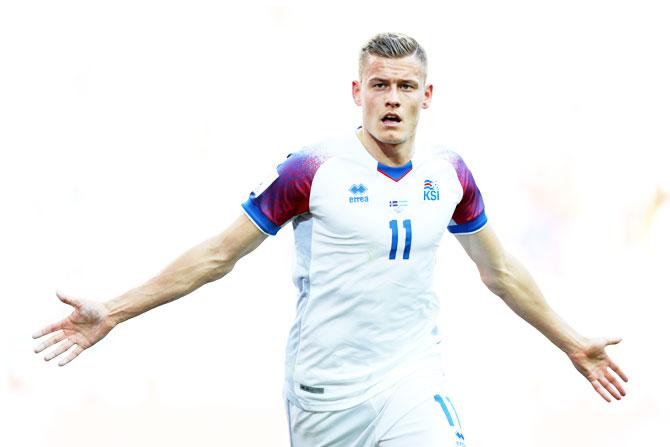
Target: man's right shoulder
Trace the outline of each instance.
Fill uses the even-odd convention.
[[[316,141],[304,147],[295,153],[306,153],[313,154],[316,156],[321,156],[328,155],[332,156],[341,155],[354,149],[357,142],[355,135],[348,134],[344,134],[335,135]]]
[[[302,169],[313,174],[319,167],[329,159],[335,157],[340,157],[352,152],[355,148],[351,136],[345,135],[340,135],[327,138],[305,146],[298,150],[289,153],[284,161],[280,164],[279,168],[285,167],[285,169]]]

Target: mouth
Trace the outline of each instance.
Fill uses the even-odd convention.
[[[383,116],[381,120],[385,127],[395,127],[399,126],[402,121],[402,120],[399,115],[398,115],[394,113],[388,113]]]

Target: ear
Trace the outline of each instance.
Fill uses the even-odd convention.
[[[432,84],[428,84],[425,89],[423,97],[422,106],[423,109],[427,109],[430,105],[432,100],[433,90],[433,86]]]
[[[361,90],[361,85],[359,81],[354,80],[353,82],[352,80],[352,96],[354,101],[357,106],[361,106],[362,104],[360,96]]]

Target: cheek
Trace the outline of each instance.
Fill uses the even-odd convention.
[[[373,113],[376,106],[376,101],[372,98],[367,97],[363,104],[365,108],[368,113]]]
[[[369,94],[365,96],[365,101],[368,106],[370,106],[374,105],[377,101],[377,97],[373,94]]]
[[[421,103],[417,103],[414,101],[413,101],[409,103],[408,110],[411,113],[409,114],[415,115],[419,113],[421,107]]]

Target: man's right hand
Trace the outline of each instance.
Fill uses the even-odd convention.
[[[48,347],[58,344],[55,349],[43,358],[48,361],[61,355],[59,365],[64,366],[86,349],[92,346],[104,337],[119,323],[186,295],[205,284],[217,280],[229,273],[238,260],[258,247],[268,237],[245,214],[241,215],[223,232],[195,246],[184,253],[169,265],[159,274],[140,286],[118,297],[103,303],[85,300],[78,300],[57,291],[58,299],[74,308],[73,312],[66,318],[35,333],[32,338],[39,338],[51,334],[50,338],[35,347],[35,352],[39,353]]]
[[[66,318],[56,323],[52,324],[33,334],[34,339],[52,334],[52,336],[35,347],[35,353],[39,353],[50,346],[58,344],[56,349],[45,355],[44,360],[48,361],[60,356],[59,366],[64,366],[75,358],[86,349],[92,346],[107,335],[115,326],[109,318],[108,312],[104,304],[87,300],[78,300],[57,292],[58,298],[63,302],[73,307],[73,312]]]

